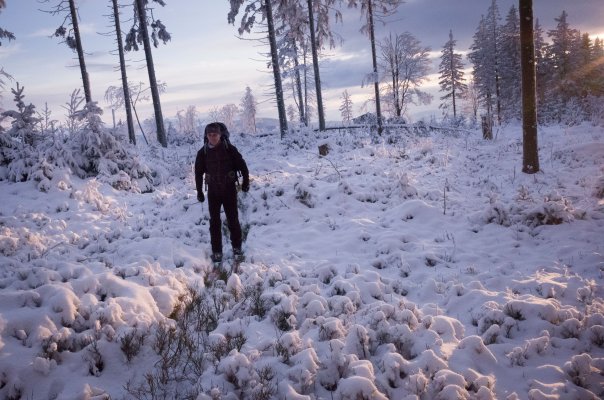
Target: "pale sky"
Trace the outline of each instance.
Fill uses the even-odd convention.
[[[161,96],[164,117],[169,118],[193,104],[203,116],[212,109],[230,103],[238,104],[248,84],[259,102],[259,116],[276,118],[277,114],[272,97],[272,75],[264,56],[269,47],[258,42],[238,39],[236,26],[227,24],[228,0],[166,0],[166,7],[155,5],[154,16],[163,22],[172,36],[172,41],[153,50],[157,80],[167,83],[167,90]],[[0,66],[25,88],[26,102],[33,102],[39,111],[48,103],[55,119],[63,120],[65,111],[60,107],[67,102],[72,91],[81,87],[81,78],[75,54],[57,39],[49,37],[64,19],[38,10],[50,8],[60,0],[52,0],[46,3],[35,0],[7,0],[7,6],[0,14],[0,27],[13,32],[17,39],[8,43],[5,39],[0,49]],[[385,26],[378,23],[376,37],[380,40],[391,33],[411,32],[423,45],[431,47],[435,56],[433,73],[437,74],[438,58],[451,28],[458,43],[457,52],[467,52],[481,15],[487,12],[491,0],[407,0]],[[342,93],[346,88],[352,96],[356,113],[360,115],[362,103],[372,95],[372,87],[361,87],[365,74],[371,71],[369,39],[359,32],[360,14],[345,10],[344,23],[334,26],[344,40],[341,46],[326,50],[321,62],[321,74],[327,120],[341,120],[339,109]],[[108,86],[121,86],[117,54],[109,54],[115,46],[113,35],[104,36],[99,34],[112,31],[108,15],[112,12],[109,0],[79,0],[80,24],[93,97],[105,109],[104,120],[110,122],[111,112],[103,96]],[[566,9],[571,27],[604,38],[604,0],[534,0],[534,13],[546,30],[554,28],[556,18]],[[131,82],[148,81],[143,51],[128,54],[129,64],[128,77]],[[434,94],[434,102],[428,107],[410,109],[411,119],[431,113],[438,116],[439,93],[435,82],[422,88]],[[517,0],[497,0],[502,19],[512,5],[518,6]],[[10,81],[2,95],[2,107],[12,107],[12,95],[8,89],[16,84]],[[130,28],[131,6],[122,9],[122,31]],[[138,106],[143,117],[151,116],[151,101]]]

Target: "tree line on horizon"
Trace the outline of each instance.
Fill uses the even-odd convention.
[[[308,126],[312,116],[316,113],[320,130],[325,130],[325,123],[320,72],[321,50],[337,45],[338,39],[332,28],[334,22],[342,22],[342,2],[335,0],[230,0],[229,23],[239,22],[237,29],[239,36],[257,30],[266,37],[268,65],[273,71],[275,96],[282,138],[288,130],[288,120]],[[461,115],[459,102],[464,101],[465,114],[476,120],[482,112],[499,124],[521,118],[520,22],[517,9],[512,5],[503,22],[495,0],[491,4],[479,22],[467,59],[473,70],[468,78],[463,57],[457,50],[457,44],[452,31],[442,49],[439,68],[440,106],[444,117],[456,120]],[[602,114],[604,87],[604,48],[603,41],[571,27],[567,20],[568,14],[563,10],[555,28],[547,32],[548,42],[537,19],[534,28],[534,37],[537,80],[538,115],[540,123],[566,122],[573,120],[593,119]],[[349,0],[346,5],[350,8],[358,8],[365,19],[361,31],[369,37],[373,68],[362,83],[374,86],[374,95],[368,102],[375,107],[375,123],[380,133],[385,119],[382,111],[401,122],[410,104],[428,104],[433,97],[420,89],[431,71],[430,50],[409,32],[391,32],[380,42],[375,36],[375,23],[394,13],[403,0]],[[122,89],[114,88],[111,96],[116,106],[125,107],[130,143],[136,143],[131,109],[133,85],[128,82],[123,52],[144,50],[153,102],[158,142],[165,147],[167,143],[159,95],[163,85],[156,80],[151,48],[171,40],[167,28],[146,9],[154,2],[165,7],[165,0],[128,0],[133,10],[132,25],[123,39],[120,24],[120,6],[117,0],[110,0],[122,78]],[[55,34],[78,54],[86,105],[92,101],[83,45],[79,36],[76,0],[45,0],[54,6],[50,13],[64,17]],[[345,91],[342,95],[341,119],[350,121],[352,116],[350,95]],[[0,28],[0,39],[16,40],[15,36]],[[290,94],[290,106],[286,109],[286,89]],[[7,4],[3,0],[0,9]]]

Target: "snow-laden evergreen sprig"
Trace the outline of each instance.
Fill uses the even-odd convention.
[[[33,145],[37,130],[36,125],[41,120],[35,116],[35,106],[32,104],[26,105],[24,101],[24,88],[17,81],[16,88],[11,90],[14,95],[14,100],[18,110],[8,110],[1,113],[5,117],[12,118],[11,127],[7,132],[9,136],[17,139],[23,143],[31,146]]]
[[[36,127],[39,121],[35,114],[35,106],[32,104],[26,105],[24,101],[24,88],[17,83],[16,89],[12,89],[17,109],[4,111],[0,116],[4,119],[11,119],[11,127],[7,130],[0,131],[0,180],[9,180],[15,182],[28,180],[31,172],[30,168],[36,161],[38,156],[33,146],[38,142],[38,132]]]

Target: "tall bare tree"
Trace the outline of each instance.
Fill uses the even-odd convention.
[[[63,22],[55,31],[54,36],[63,38],[68,47],[77,52],[79,65],[82,79],[86,103],[90,103],[92,100],[89,78],[85,62],[84,54],[78,22],[77,10],[74,0],[62,0],[51,10],[46,12],[55,15],[63,15]],[[45,0],[42,2],[47,3],[51,0]]]
[[[131,144],[136,144],[136,139],[132,114],[130,96],[128,83],[124,53],[124,46],[123,48],[118,1],[116,0],[112,0],[113,14],[113,21],[114,21],[116,37],[118,46],[118,51],[122,84],[124,95],[124,103],[126,114],[129,139]]]
[[[429,57],[430,48],[421,46],[419,40],[409,33],[406,32],[387,37],[380,45],[381,53],[380,58],[382,62],[380,66],[389,96],[388,104],[391,105],[391,112],[398,117],[404,115],[409,104],[427,104],[431,102],[432,96],[426,92],[420,91],[420,86],[427,78],[431,64]]]
[[[348,8],[361,6],[361,14],[366,16],[366,24],[361,28],[361,32],[368,33],[370,39],[372,54],[372,60],[373,70],[370,79],[374,86],[376,112],[378,128],[378,134],[382,135],[383,125],[380,102],[379,80],[377,58],[375,34],[375,21],[393,13],[400,4],[404,4],[402,0],[348,0]]]
[[[537,136],[536,88],[536,73],[534,43],[533,20],[533,13],[532,0],[519,0],[521,55],[522,85],[523,132],[523,172],[530,174],[540,171],[539,162]]]
[[[164,44],[171,39],[170,35],[160,20],[151,19],[151,21],[148,20],[146,7],[150,0],[135,0],[133,25],[126,37],[125,42],[126,42],[125,49],[127,51],[139,49],[138,44],[142,43],[144,48],[150,88],[153,102],[157,134],[157,140],[163,147],[167,147],[167,142],[161,107],[158,84],[156,78],[151,46],[150,37],[153,41],[153,46],[157,48],[160,39]],[[164,0],[152,0],[161,5],[165,6]],[[149,35],[148,24],[150,24],[153,32]]]
[[[243,14],[238,32],[241,36],[245,31],[249,33],[257,21],[256,19],[259,13],[260,20],[266,22],[270,49],[271,65],[273,73],[274,83],[281,137],[283,138],[287,132],[287,118],[285,106],[283,89],[276,38],[275,20],[273,14],[273,5],[270,0],[230,0],[230,10],[227,17],[229,23],[234,24],[237,15],[244,2],[248,3]]]

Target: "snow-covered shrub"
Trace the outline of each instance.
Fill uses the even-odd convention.
[[[596,346],[601,348],[604,347],[604,326],[600,325],[594,325],[589,328],[590,336],[590,342]]]
[[[13,118],[13,129],[0,134],[0,179],[7,179],[13,182],[31,180],[38,182],[38,188],[42,191],[48,191],[57,171],[68,168],[80,178],[96,177],[120,190],[131,190],[137,192],[149,192],[153,190],[152,171],[141,162],[130,146],[103,127],[100,117],[102,110],[92,101],[82,109],[73,113],[73,118],[83,122],[71,136],[51,135],[41,137],[34,141],[36,119],[28,115],[33,113],[33,107],[21,107],[19,111],[5,112],[4,114]]]
[[[484,354],[488,358],[495,360],[494,356],[491,352],[486,346],[481,337],[474,335],[463,338],[459,343],[458,349],[466,349],[470,351],[475,355]]]
[[[345,351],[350,354],[354,354],[362,359],[366,359],[370,356],[369,347],[370,344],[369,333],[366,328],[362,326],[357,324],[352,326],[349,330],[346,339],[346,344]]]
[[[297,320],[295,314],[297,299],[296,295],[290,297],[283,297],[279,303],[279,304],[273,307],[270,312],[271,314],[271,318],[277,328],[282,331],[289,331],[293,329],[297,324]]]
[[[73,156],[68,162],[75,174],[82,178],[94,176],[100,176],[101,180],[105,181],[117,189],[130,190],[141,192],[152,192],[152,178],[151,170],[140,162],[139,158],[128,145],[119,140],[111,131],[103,128],[99,115],[102,111],[93,102],[86,105],[78,117],[87,121],[83,128],[76,132],[69,141],[69,148]]]
[[[508,211],[506,206],[499,202],[494,203],[489,205],[489,207],[484,213],[482,218],[485,223],[492,223],[504,226],[510,226],[511,222]]]
[[[524,357],[528,359],[532,356],[536,355],[540,355],[544,354],[547,349],[551,347],[551,340],[549,335],[545,334],[542,336],[537,338],[531,339],[525,341],[525,345],[523,350],[524,352]]]
[[[254,380],[256,375],[251,361],[243,354],[236,351],[233,351],[229,356],[222,360],[218,366],[218,372],[224,374],[226,381],[232,384],[236,389],[240,390],[246,388],[250,382]]]
[[[560,335],[564,338],[579,338],[582,330],[581,322],[575,318],[570,318],[564,321],[563,321],[560,327]]]
[[[561,110],[561,122],[565,125],[569,126],[573,126],[580,125],[586,118],[585,114],[584,109],[579,100],[573,97],[566,104]]]
[[[496,400],[495,394],[491,392],[495,386],[495,380],[494,376],[483,375],[473,369],[469,368],[471,369],[466,369],[463,373],[466,383],[466,387],[468,391],[474,392],[478,394],[477,398],[487,400]],[[489,396],[486,396],[488,392]]]
[[[403,380],[407,375],[406,370],[409,364],[409,362],[403,358],[399,353],[389,352],[382,356],[381,361],[379,365],[382,372],[388,383],[388,386],[392,388],[398,388],[403,386]]]
[[[481,337],[484,343],[487,345],[493,344],[498,342],[498,339],[501,333],[501,328],[498,324],[493,324],[483,333]]]
[[[594,185],[593,192],[593,196],[599,199],[604,199],[604,176],[600,176],[596,181]]]
[[[555,193],[546,196],[543,203],[534,207],[526,212],[523,218],[525,224],[531,227],[534,227],[542,225],[556,225],[571,221],[575,219],[574,214],[574,209],[570,200]]]
[[[105,367],[105,361],[101,352],[99,348],[99,342],[95,340],[86,348],[86,352],[84,356],[84,360],[88,363],[88,373],[93,376],[97,377],[101,375]]]
[[[424,374],[422,370],[417,373],[409,376],[407,383],[407,389],[416,396],[420,396],[426,392],[429,382],[429,380]]]
[[[125,356],[128,363],[132,361],[132,360],[140,351],[144,343],[145,337],[146,336],[144,332],[139,332],[136,327],[126,332],[120,336],[120,348]]]
[[[303,181],[298,181],[294,186],[296,193],[296,199],[301,203],[310,208],[315,208],[315,200],[312,195],[311,190],[312,185],[304,183]]]
[[[331,295],[328,299],[329,308],[332,315],[336,317],[339,317],[343,315],[351,315],[355,313],[357,309],[357,306],[352,300],[349,296]]]
[[[437,371],[432,380],[430,390],[435,394],[435,398],[440,399],[467,399],[469,395],[465,388],[466,384],[465,378],[459,374],[447,369],[444,369]]]
[[[604,96],[597,96],[589,95],[586,100],[587,117],[591,122],[594,126],[604,126]]]
[[[281,356],[284,363],[289,363],[291,357],[296,354],[301,350],[302,346],[302,342],[299,335],[298,330],[293,332],[288,332],[282,335],[277,341],[275,345],[275,350],[279,356]]]
[[[337,393],[342,400],[387,400],[386,396],[378,390],[373,381],[367,378],[359,376],[354,376],[340,380],[338,386]]]
[[[319,359],[314,349],[311,347],[303,350],[291,357],[291,362],[293,365],[288,371],[288,376],[289,380],[295,383],[295,386],[299,393],[309,394],[315,383],[317,376],[317,372],[319,369]]]
[[[479,317],[478,321],[479,333],[483,334],[493,325],[498,325],[498,326],[502,325],[505,320],[505,315],[503,311],[496,309],[486,311],[481,317]]]
[[[563,369],[569,376],[574,384],[581,387],[586,388],[591,373],[592,375],[592,358],[589,354],[583,353],[585,354],[575,355],[571,358],[571,361],[565,363]]]
[[[526,361],[526,355],[524,349],[518,346],[513,348],[511,352],[507,353],[506,355],[510,360],[511,366],[524,366]]]

